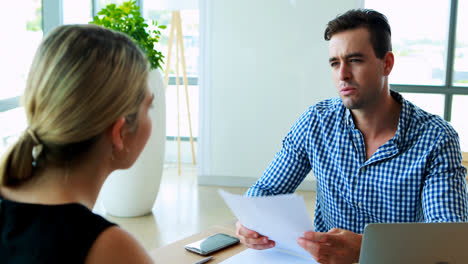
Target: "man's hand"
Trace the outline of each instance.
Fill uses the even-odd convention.
[[[333,228],[327,233],[314,232],[310,231],[304,233],[304,236],[297,239],[298,244],[311,254],[317,262],[324,264],[345,264],[354,263],[359,261],[359,257],[362,239],[362,235],[346,230]]]
[[[236,223],[236,234],[237,236],[244,245],[250,248],[259,250],[271,248],[275,246],[275,242],[273,241],[268,239],[268,237],[262,236],[258,233],[245,227],[238,221]]]

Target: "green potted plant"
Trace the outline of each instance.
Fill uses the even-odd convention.
[[[148,77],[148,86],[155,96],[154,107],[149,111],[153,122],[152,133],[143,151],[138,159],[130,169],[114,171],[106,181],[101,190],[99,199],[108,213],[115,216],[124,217],[133,217],[151,213],[158,192],[163,169],[166,135],[165,90],[161,71],[164,57],[162,53],[154,48],[161,35],[160,29],[167,28],[162,25],[157,26],[157,21],[153,21],[153,29],[150,29],[142,16],[135,1],[128,1],[120,5],[110,4],[100,11],[96,17],[90,23],[98,25],[121,32],[131,37],[145,53],[150,64],[151,70]]]
[[[161,35],[160,29],[165,29],[166,25],[158,25],[154,19],[152,23],[154,29],[150,29],[144,18],[141,15],[139,8],[136,4],[136,1],[127,1],[118,6],[115,4],[110,4],[97,13],[99,14],[89,23],[112,29],[123,33],[131,37],[146,54],[152,69],[162,69],[163,60],[164,56],[161,52],[156,50],[154,46],[159,40]]]

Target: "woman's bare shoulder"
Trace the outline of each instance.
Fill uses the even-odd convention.
[[[86,264],[103,263],[112,263],[116,264],[121,263],[153,263],[151,258],[140,243],[130,234],[126,231],[116,226],[114,226],[107,229],[99,235],[90,250],[86,259]]]

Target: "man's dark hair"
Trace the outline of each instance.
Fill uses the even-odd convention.
[[[332,20],[328,23],[324,33],[325,40],[330,40],[333,35],[337,33],[358,28],[366,28],[369,32],[370,40],[377,58],[382,59],[388,51],[392,51],[391,38],[391,30],[387,18],[382,14],[374,10],[368,9],[352,9]]]

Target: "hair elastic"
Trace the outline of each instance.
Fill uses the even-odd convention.
[[[30,128],[28,128],[27,131],[28,135],[29,134],[33,140],[35,144],[32,149],[32,157],[33,159],[32,166],[34,166],[34,168],[37,164],[37,159],[41,153],[43,149],[43,145],[39,139],[34,131]]]

